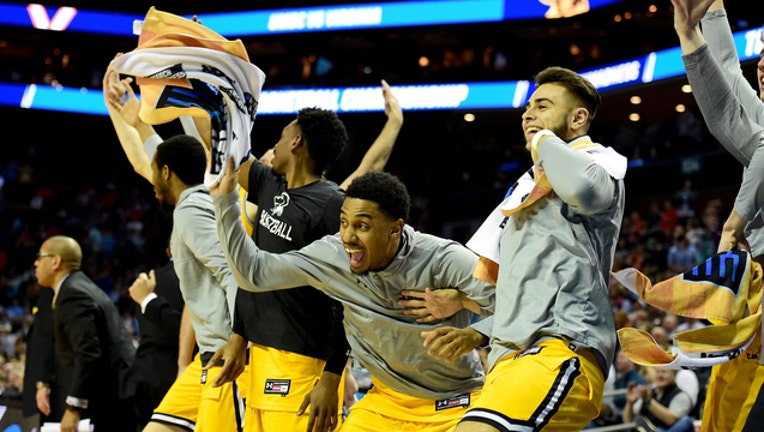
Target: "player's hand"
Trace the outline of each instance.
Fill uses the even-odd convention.
[[[488,343],[488,338],[470,327],[462,328],[444,326],[431,331],[425,331],[420,334],[425,340],[422,346],[429,347],[428,354],[440,360],[444,360],[448,362],[453,362],[461,356],[467,354],[477,347]]]
[[[203,368],[203,370],[210,370],[218,361],[223,360],[224,362],[219,373],[213,383],[213,387],[218,387],[226,383],[234,381],[244,370],[246,363],[246,351],[247,341],[240,335],[234,333],[226,344],[225,344],[214,353],[212,357]]]
[[[239,169],[235,167],[234,159],[233,156],[229,155],[227,161],[224,172],[218,178],[209,188],[211,195],[224,195],[233,192],[237,186]]]
[[[398,304],[405,307],[404,314],[418,316],[417,323],[428,323],[447,318],[453,315],[463,309],[462,296],[458,290],[449,288],[433,290],[429,288],[425,288],[425,290],[402,290],[401,293],[402,298],[398,300]]]

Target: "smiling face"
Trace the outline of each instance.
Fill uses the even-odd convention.
[[[562,139],[567,140],[569,133],[569,121],[574,112],[571,101],[573,100],[564,86],[557,83],[546,83],[538,87],[526,105],[526,109],[522,117],[522,125],[526,142],[526,149],[530,150],[531,139],[539,130],[546,129],[550,130]]]
[[[655,368],[654,373],[654,382],[656,387],[662,389],[667,387],[670,385],[675,383],[676,371],[674,370],[659,368]]]
[[[340,216],[340,235],[347,253],[351,268],[354,273],[360,274],[365,272],[383,269],[390,263],[397,253],[400,242],[400,234],[404,224],[402,219],[394,219],[380,209],[378,203],[372,201],[348,197],[344,200]]]

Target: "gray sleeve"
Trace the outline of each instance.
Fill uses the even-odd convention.
[[[491,338],[493,325],[494,320],[493,315],[491,315],[480,320],[470,325],[473,329],[482,334],[486,336],[490,339]]]
[[[733,92],[739,99],[741,104],[745,107],[750,107],[749,115],[753,116],[758,123],[764,121],[759,114],[764,107],[755,89],[745,77],[743,73],[726,11],[722,9],[708,12],[701,21],[703,35],[713,56],[717,60],[726,79],[732,88]]]
[[[706,43],[694,52],[682,56],[689,82],[692,87],[695,99],[703,115],[706,124],[713,136],[724,146],[727,151],[747,168],[735,203],[735,210],[746,220],[752,219],[764,201],[763,173],[762,149],[764,145],[764,128],[753,120],[735,95],[722,70],[711,54]]]
[[[153,134],[147,138],[144,142],[144,151],[148,157],[149,161],[153,160],[154,155],[158,146],[163,142],[162,138],[157,134]]]
[[[251,292],[261,292],[292,288],[309,285],[317,287],[315,280],[310,280],[302,267],[300,255],[291,252],[279,254],[274,254],[259,250],[255,243],[248,236],[240,218],[239,191],[234,191],[225,195],[212,195],[215,208],[218,234],[223,253],[235,280],[239,288]],[[266,285],[261,281],[267,281]]]
[[[196,204],[192,204],[181,212],[176,212],[179,218],[184,218],[184,222],[174,224],[183,227],[182,237],[184,242],[196,258],[212,275],[226,294],[229,311],[234,311],[237,286],[220,245],[213,214],[208,201],[205,206],[201,207]],[[189,200],[198,198],[189,196]]]
[[[571,148],[562,140],[556,137],[550,137],[545,139],[539,149],[537,162],[544,170],[555,193],[577,213],[592,215],[609,209],[616,198],[615,189],[615,180],[608,174],[606,170],[583,152]]]
[[[485,317],[493,313],[495,308],[495,286],[477,278],[473,274],[478,258],[476,254],[459,243],[452,241],[438,247],[444,252],[438,256],[438,273],[443,272],[443,282],[445,286],[456,287],[465,295],[479,306],[481,310],[480,316]]]

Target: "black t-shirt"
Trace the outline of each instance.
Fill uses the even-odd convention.
[[[291,289],[262,293],[253,293],[241,290],[237,292],[234,320],[234,331],[254,343],[329,361],[326,369],[340,374],[345,364],[345,353],[349,350],[342,325],[342,305],[311,286]],[[252,237],[261,250],[278,253],[301,248],[324,236],[336,233],[339,229],[339,213],[345,194],[334,182],[321,180],[305,186],[287,190],[286,179],[273,173],[270,167],[254,162],[250,169],[248,199],[259,207],[254,223]]]

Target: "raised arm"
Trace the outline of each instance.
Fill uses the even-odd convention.
[[[699,23],[711,6],[717,0],[671,0],[674,7],[674,24],[675,30],[679,38],[683,56],[698,50],[705,42],[704,36],[701,32]]]
[[[367,151],[358,167],[339,185],[343,189],[347,189],[354,178],[371,171],[379,171],[383,170],[391,154],[401,128],[403,123],[403,114],[397,98],[386,81],[382,79],[382,90],[385,103],[385,113],[388,119],[379,135]]]
[[[752,117],[760,124],[764,124],[764,105],[756,88],[751,85],[748,79],[744,76],[728,19],[723,0],[715,0],[701,21],[701,25],[703,37],[707,43],[712,54],[719,64],[724,75],[741,104],[746,107]]]
[[[161,141],[152,127],[139,119],[138,114],[140,107],[140,102],[136,97],[130,85],[132,81],[131,77],[120,81],[118,73],[109,66],[104,76],[103,83],[104,102],[117,135],[124,152],[136,173],[152,183],[151,161],[144,148],[144,143],[154,147]]]
[[[745,224],[752,219],[764,205],[764,178],[760,175],[764,167],[764,128],[756,122],[733,90],[732,85],[725,77],[724,72],[718,62],[711,53],[699,28],[699,21],[716,0],[671,0],[675,8],[674,24],[682,49],[682,57],[689,82],[693,89],[693,95],[702,113],[707,126],[713,135],[727,151],[745,166],[743,181],[735,201],[734,210],[725,223],[718,251],[723,251],[735,247],[747,247],[743,234]]]

